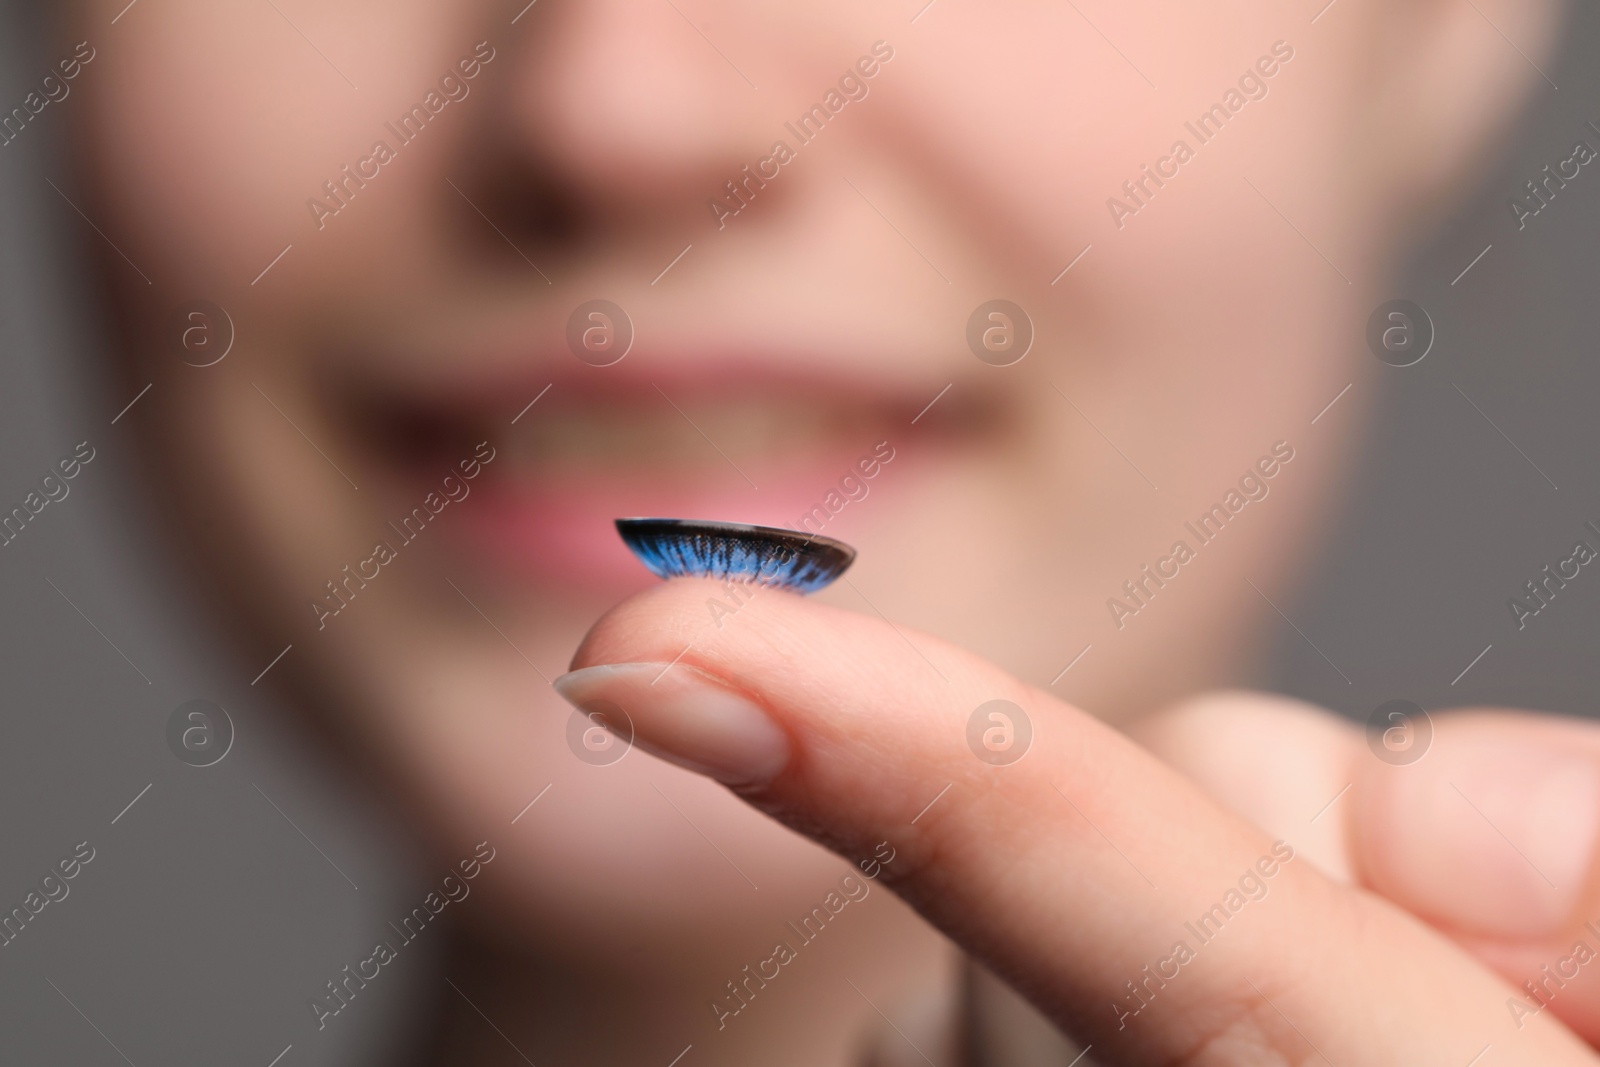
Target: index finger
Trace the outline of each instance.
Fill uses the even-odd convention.
[[[1510,988],[1424,925],[1372,895],[1333,883],[1294,857],[1292,842],[1270,841],[1107,725],[934,638],[784,593],[756,594],[721,628],[704,627],[705,601],[721,589],[707,580],[676,580],[626,601],[595,624],[557,688],[579,707],[611,701],[628,713],[641,746],[722,780],[756,807],[854,860],[869,857],[883,840],[893,848],[882,877],[919,912],[1001,975],[1106,1063],[1227,1063],[1325,1058],[1337,1064],[1466,1064],[1490,1046],[1542,1064],[1595,1063],[1591,1051],[1553,1020],[1529,1021],[1519,1030],[1505,1008]],[[982,757],[986,706],[1030,733],[1032,743],[1014,763]],[[975,713],[979,739],[968,744]]]

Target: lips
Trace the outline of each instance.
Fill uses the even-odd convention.
[[[641,361],[633,368],[567,369],[556,380],[523,371],[467,382],[462,374],[426,387],[414,382],[353,381],[342,392],[365,441],[385,472],[384,506],[395,512],[480,441],[491,440],[498,454],[443,535],[475,565],[506,581],[622,592],[653,581],[617,538],[611,521],[623,515],[664,515],[795,528],[877,442],[890,440],[903,456],[927,456],[983,429],[994,421],[994,400],[976,388],[943,400],[912,424],[943,384],[902,387],[862,376],[783,373],[769,364]],[[903,482],[919,464],[901,459],[893,475]]]

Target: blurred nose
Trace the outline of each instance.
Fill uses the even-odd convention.
[[[594,228],[681,228],[686,219],[713,218],[706,205],[759,149],[766,128],[757,117],[761,96],[740,45],[749,39],[727,5],[696,5],[689,0],[587,0],[571,3],[542,0],[519,20],[520,42],[508,47],[511,62],[496,119],[502,128],[492,135],[486,181],[494,196],[520,200],[511,216],[551,237],[590,236]]]

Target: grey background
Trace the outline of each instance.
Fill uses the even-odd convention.
[[[1295,606],[1279,605],[1349,680],[1349,684],[1288,625],[1278,625],[1265,684],[1362,718],[1389,698],[1410,698],[1426,708],[1499,704],[1591,715],[1600,710],[1600,567],[1586,568],[1520,631],[1507,603],[1545,566],[1567,558],[1581,536],[1600,549],[1600,537],[1582,530],[1584,521],[1600,522],[1600,362],[1595,359],[1600,250],[1595,241],[1600,213],[1600,169],[1590,164],[1520,231],[1507,200],[1546,165],[1565,160],[1580,137],[1600,151],[1600,137],[1584,123],[1600,120],[1600,67],[1591,60],[1600,27],[1594,5],[1572,5],[1560,57],[1540,65],[1559,90],[1538,79],[1530,111],[1515,122],[1498,164],[1483,174],[1477,195],[1414,256],[1391,295],[1421,303],[1437,327],[1433,351],[1412,368],[1391,368],[1374,359],[1359,371],[1377,378],[1381,400],[1341,512],[1327,532]],[[1451,282],[1490,244],[1492,248],[1459,282]],[[1351,323],[1352,344],[1360,345],[1365,322]],[[1464,668],[1490,644],[1489,652],[1455,683]]]
[[[309,745],[281,726],[282,711],[249,684],[268,663],[240,663],[221,645],[196,593],[147,541],[127,437],[110,421],[135,394],[102,381],[93,293],[70,257],[99,238],[49,184],[64,184],[56,108],[72,106],[70,94],[0,153],[0,493],[8,512],[81,440],[97,449],[62,501],[48,505],[0,555],[0,911],[9,912],[78,842],[89,841],[96,856],[12,943],[0,946],[0,1063],[38,1065],[268,1064],[292,1045],[278,1067],[401,1063],[423,992],[444,989],[435,931],[428,930],[319,1033],[307,1001],[344,967],[367,957],[389,921],[407,914],[443,875],[416,870],[404,836]],[[0,100],[17,101],[57,58],[38,32],[51,4],[0,3]],[[203,770],[181,763],[167,747],[166,724],[175,707],[197,697],[223,705],[233,720],[237,739],[225,760]]]
[[[51,152],[58,124],[41,123],[27,142],[0,151],[0,506],[10,508],[78,441],[91,441],[98,455],[15,543],[0,549],[0,827],[0,910],[9,910],[77,842],[89,840],[97,856],[12,944],[0,947],[0,1060],[38,1064],[269,1063],[292,1044],[282,1065],[396,1062],[416,1005],[438,989],[440,961],[423,937],[319,1034],[306,1002],[343,966],[364,956],[389,919],[416,904],[436,879],[416,868],[404,834],[279,722],[281,713],[250,682],[266,663],[239,663],[219,646],[190,589],[144,544],[126,440],[109,420],[132,396],[111,396],[84,355],[100,343],[92,296],[69,257],[94,235],[44,180],[63,173]],[[1474,198],[1416,257],[1394,293],[1425,305],[1439,330],[1433,352],[1415,368],[1365,367],[1381,380],[1381,405],[1341,512],[1301,590],[1279,604],[1349,679],[1348,683],[1288,625],[1276,626],[1266,684],[1363,718],[1382,701],[1403,696],[1427,706],[1490,702],[1592,715],[1600,705],[1600,568],[1588,569],[1520,633],[1505,604],[1543,565],[1568,555],[1585,519],[1600,521],[1600,428],[1594,342],[1600,167],[1591,166],[1520,234],[1504,201],[1520,182],[1566,154],[1588,118],[1600,119],[1600,69],[1583,59],[1600,40],[1600,17],[1589,4],[1573,12],[1562,59],[1544,65],[1560,91],[1542,86]],[[186,767],[166,748],[165,724],[175,706],[199,696],[226,706],[238,732],[233,752],[213,768]],[[12,100],[49,65],[28,30],[45,5],[0,3],[0,99]],[[1494,247],[1458,285],[1450,282],[1491,241]],[[1505,438],[1462,398],[1457,385],[1495,421]],[[1363,346],[1364,321],[1351,323],[1351,346]],[[1454,686],[1460,671],[1487,645],[1491,650]]]

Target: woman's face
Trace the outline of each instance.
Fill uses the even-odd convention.
[[[189,550],[247,626],[241,656],[255,670],[292,644],[270,676],[394,783],[442,850],[506,840],[497,889],[545,944],[618,945],[731,931],[767,906],[704,843],[709,837],[747,872],[810,894],[837,862],[706,785],[637,751],[604,766],[549,685],[599,611],[652,579],[623,549],[610,520],[648,514],[805,527],[856,546],[859,562],[824,598],[939,634],[1110,717],[1232,675],[1265,591],[1310,550],[1314,508],[1366,389],[1356,371],[1387,206],[1375,177],[1349,167],[1368,118],[1360,84],[1377,5],[1346,3],[1323,16],[1240,0],[1191,8],[1151,3],[733,3],[711,0],[216,5],[198,0],[84,2],[71,35],[94,49],[74,83],[85,211],[122,254],[103,249],[131,362],[126,387],[155,386],[133,411]],[[228,328],[187,314],[196,299],[224,308],[236,338],[222,361],[201,368]],[[731,599],[682,624],[685,637],[738,623]],[[1227,528],[1207,541],[1188,528],[1221,503]],[[1312,418],[1352,380],[1359,386],[1313,425]]]

